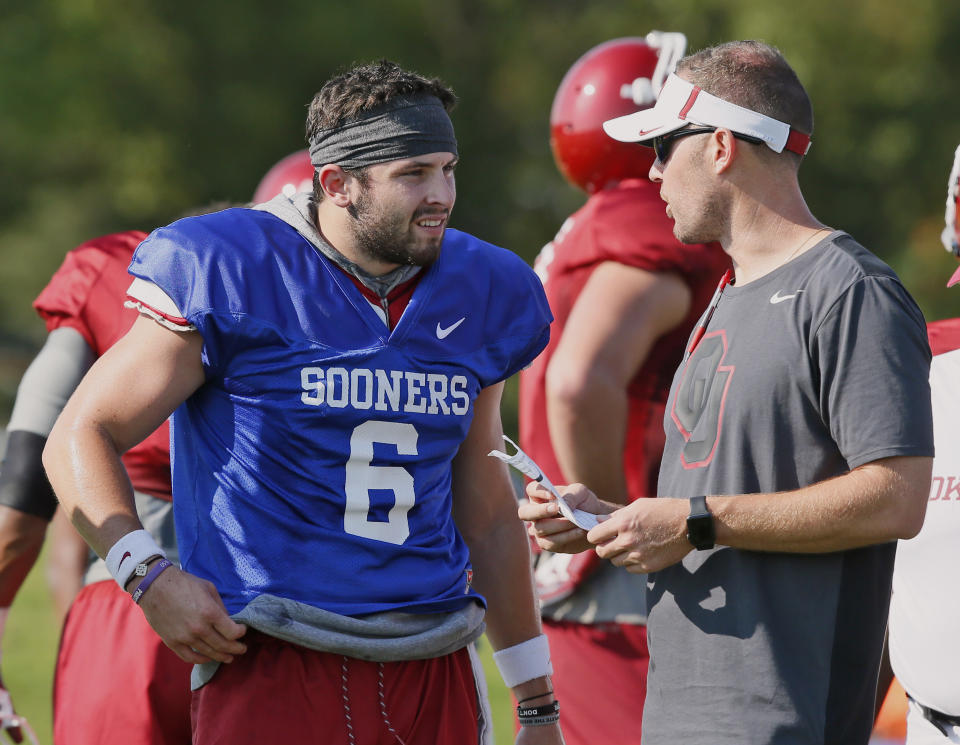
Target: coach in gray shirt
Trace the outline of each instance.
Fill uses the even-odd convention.
[[[610,516],[587,533],[558,518],[556,503],[535,483],[519,513],[544,549],[572,552],[592,548],[615,565],[648,573],[650,669],[643,725],[644,745],[868,743],[872,725],[874,693],[887,613],[896,539],[913,537],[921,528],[929,489],[933,446],[928,374],[930,357],[922,314],[891,269],[845,233],[823,226],[806,207],[796,174],[810,143],[813,107],[794,72],[777,50],[757,42],[732,42],[686,57],[667,81],[654,108],[607,122],[604,129],[615,139],[655,146],[657,158],[649,176],[658,183],[681,242],[719,241],[734,261],[735,277],[725,277],[692,337],[673,382],[664,422],[667,436],[656,499],[639,500],[625,507],[605,503],[580,485],[564,491],[572,506]]]

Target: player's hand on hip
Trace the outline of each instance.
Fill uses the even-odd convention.
[[[686,537],[687,500],[677,499],[641,498],[615,511],[603,522],[589,531],[586,538],[596,546],[596,554],[616,566],[621,566],[634,573],[646,573],[660,570],[678,562],[693,548]]]
[[[578,553],[593,548],[586,538],[587,532],[562,517],[557,501],[553,495],[536,482],[530,482],[525,490],[530,501],[521,502],[518,507],[518,517],[528,522],[528,533],[542,549],[562,553]],[[596,514],[603,514],[609,512],[609,506],[599,500],[589,489],[579,484],[557,488],[571,507]]]
[[[516,745],[562,745],[565,743],[559,724],[548,725],[521,727],[517,734],[515,741]]]
[[[143,595],[140,604],[149,623],[166,644],[184,661],[197,664],[213,661],[230,663],[234,656],[246,652],[246,645],[238,640],[246,633],[246,626],[231,619],[213,583],[182,571],[175,566],[162,573]]]

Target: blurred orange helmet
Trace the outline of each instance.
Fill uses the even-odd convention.
[[[254,204],[268,201],[281,193],[291,197],[295,192],[312,190],[313,169],[308,150],[304,149],[293,153],[283,158],[271,168],[257,185],[253,199]]]
[[[591,49],[576,61],[564,77],[555,95],[550,116],[551,135],[550,140],[555,160],[561,172],[573,184],[591,194],[610,183],[626,178],[646,177],[655,157],[651,148],[615,141],[603,132],[603,121],[653,106],[668,75],[674,71],[686,48],[686,37],[681,33],[652,31],[644,37],[629,37],[610,40]]]

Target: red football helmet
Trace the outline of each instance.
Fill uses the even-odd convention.
[[[266,174],[256,188],[253,199],[254,203],[266,202],[281,193],[292,196],[295,192],[312,190],[312,184],[314,169],[307,150],[300,150],[285,157],[273,166]]]
[[[571,183],[592,194],[612,182],[631,177],[646,177],[655,157],[652,148],[615,141],[603,132],[602,123],[607,120],[653,106],[667,76],[673,71],[687,48],[684,34],[653,31],[645,37],[628,37],[611,40],[594,47],[577,60],[564,77],[556,93],[551,110],[551,145],[558,168]]]
[[[945,227],[940,236],[945,249],[960,259],[960,146],[955,151],[954,160],[948,181],[945,217]],[[948,281],[948,287],[960,283],[960,267]]]
[[[960,218],[960,179],[960,145],[955,152],[954,160],[948,182],[945,218],[945,226],[941,237],[944,248],[960,258]]]

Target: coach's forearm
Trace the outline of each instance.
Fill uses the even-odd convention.
[[[795,552],[825,552],[848,549],[913,537],[922,527],[930,487],[932,459],[924,457],[895,457],[868,463],[844,475],[797,490],[783,493],[708,497],[708,506],[716,521],[716,543],[749,550]]]

